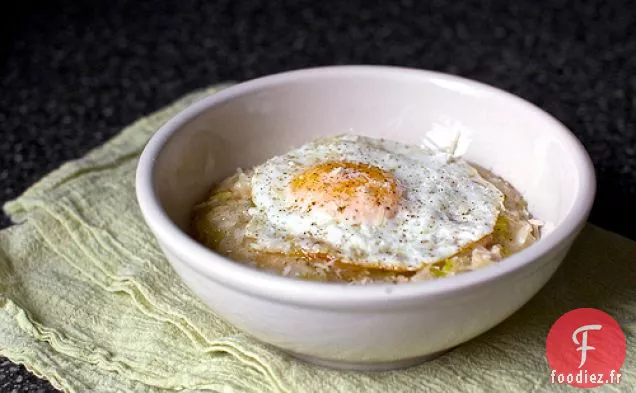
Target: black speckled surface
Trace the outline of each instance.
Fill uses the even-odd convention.
[[[89,2],[62,0],[22,0],[15,9],[3,8],[0,41],[0,202],[15,198],[29,185],[68,159],[77,158],[115,134],[121,127],[196,88],[227,80],[243,80],[288,69],[331,64],[386,64],[425,68],[461,75],[501,87],[534,102],[561,120],[580,138],[592,156],[598,174],[599,191],[591,222],[636,239],[636,179],[636,3],[632,1],[449,1],[352,1],[345,3],[258,1],[143,1],[97,0]],[[5,360],[0,363],[0,392],[49,392],[53,389]],[[0,227],[10,224],[6,217],[1,218]]]

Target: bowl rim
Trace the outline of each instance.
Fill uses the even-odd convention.
[[[391,66],[349,65],[307,68],[274,74],[239,83],[196,101],[166,122],[148,141],[139,159],[136,174],[136,190],[138,202],[144,219],[161,244],[192,269],[209,279],[251,295],[281,302],[321,307],[352,307],[418,299],[425,297],[443,295],[452,292],[485,284],[526,267],[563,244],[579,233],[588,217],[596,194],[596,179],[593,164],[584,147],[571,131],[551,115],[530,102],[504,90],[467,78],[435,71]],[[496,264],[454,276],[422,282],[395,284],[352,285],[343,283],[305,281],[274,274],[233,261],[207,248],[190,237],[173,222],[164,211],[155,192],[154,173],[156,159],[172,136],[191,120],[212,107],[250,92],[298,79],[329,76],[359,76],[371,74],[380,75],[388,78],[437,80],[462,88],[476,89],[515,102],[543,119],[547,126],[551,125],[553,135],[567,144],[567,148],[576,164],[580,180],[576,192],[578,197],[561,224],[556,225],[550,235],[527,248],[506,258],[504,263]]]

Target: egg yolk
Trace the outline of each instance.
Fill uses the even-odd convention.
[[[325,212],[334,218],[360,224],[377,225],[395,216],[399,208],[402,192],[400,185],[394,176],[380,168],[362,163],[332,161],[317,164],[295,175],[290,182],[288,196],[293,206],[304,211],[309,212],[315,209]]]

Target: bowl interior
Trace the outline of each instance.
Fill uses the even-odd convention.
[[[581,162],[576,140],[557,122],[533,106],[504,92],[476,83],[440,74],[414,71],[363,69],[346,69],[295,73],[258,80],[232,88],[199,102],[189,118],[182,118],[182,123],[169,139],[157,157],[154,173],[155,191],[168,216],[182,229],[187,229],[192,206],[204,198],[213,184],[240,168],[248,168],[320,136],[349,133],[388,138],[412,144],[421,144],[425,134],[431,131],[440,134],[460,132],[465,158],[491,170],[513,184],[525,197],[533,214],[547,223],[543,233],[544,237],[562,222],[578,197],[583,174],[577,167]]]

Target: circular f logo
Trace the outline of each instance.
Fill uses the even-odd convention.
[[[566,383],[573,386],[582,387],[593,387],[605,384],[620,384],[620,370],[626,354],[626,342],[624,334],[617,322],[609,315],[599,310],[590,308],[581,308],[570,311],[559,318],[550,329],[546,343],[546,351],[547,359],[551,367],[551,374],[550,378],[552,383]]]

